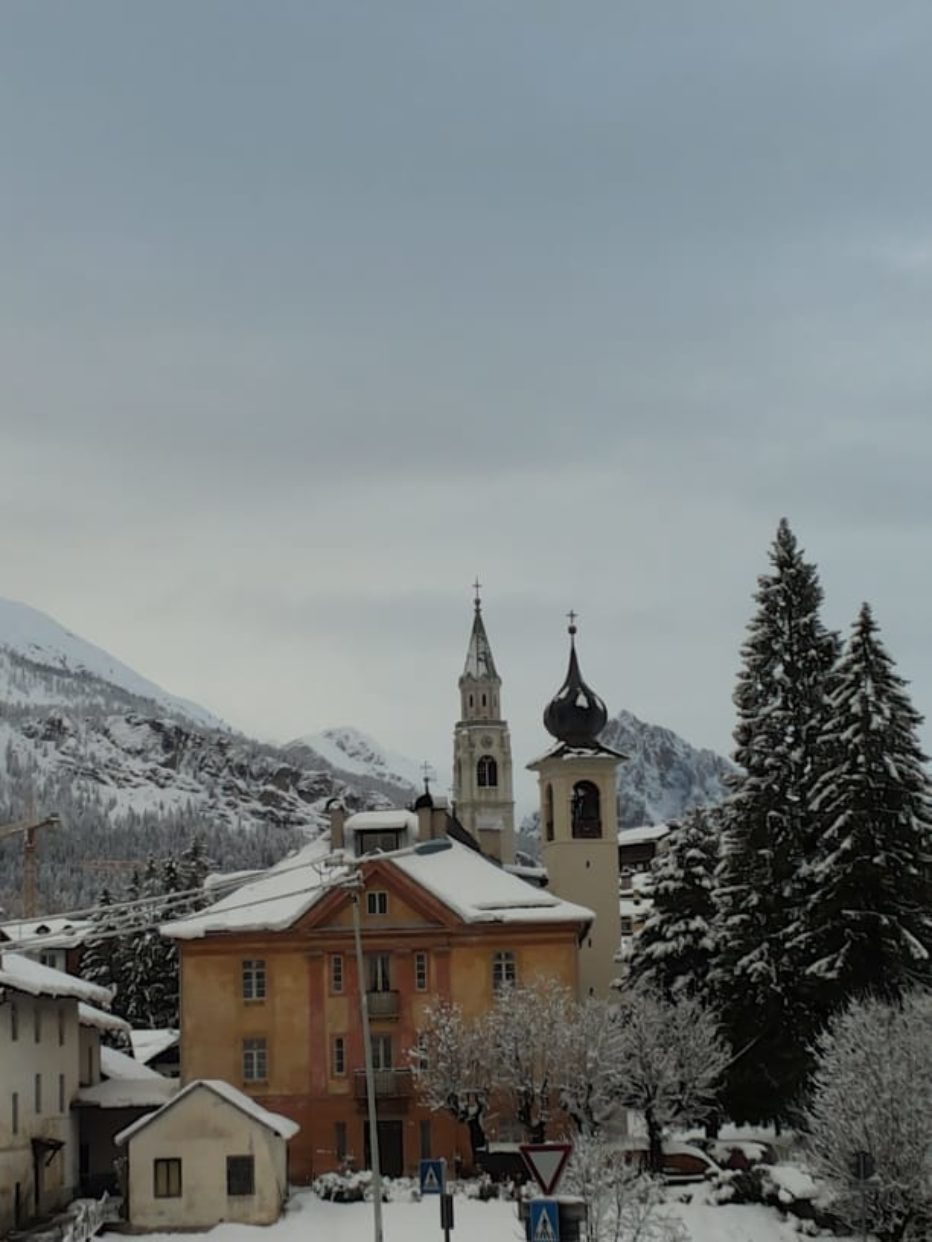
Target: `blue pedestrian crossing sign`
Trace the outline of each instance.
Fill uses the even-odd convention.
[[[442,1159],[422,1159],[419,1166],[420,1180],[420,1191],[422,1195],[435,1194],[440,1195],[444,1193],[446,1180],[446,1161]]]
[[[529,1242],[560,1242],[559,1217],[559,1206],[556,1200],[549,1199],[533,1199],[528,1202],[529,1212]]]

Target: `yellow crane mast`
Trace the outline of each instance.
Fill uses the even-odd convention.
[[[53,813],[40,820],[30,819],[0,826],[0,840],[20,833],[24,834],[23,841],[23,918],[33,918],[37,914],[37,848],[35,834],[39,828],[60,826],[61,821],[58,814]]]

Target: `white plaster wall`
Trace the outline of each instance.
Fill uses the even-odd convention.
[[[31,1140],[35,1137],[57,1139],[65,1144],[43,1171],[40,1213],[62,1207],[72,1196],[78,1180],[78,1147],[77,1120],[70,1107],[78,1086],[79,1030],[76,999],[35,997],[6,990],[0,1001],[0,1234],[14,1226],[15,1185],[18,1181],[26,1219],[35,1215],[35,1205]],[[41,1112],[35,1109],[35,1074],[41,1074],[42,1088]],[[12,1129],[14,1091],[19,1099],[17,1133]],[[59,1108],[59,1074],[64,1074],[64,1110]],[[16,1006],[18,1038],[12,1039],[12,1009]],[[62,1016],[62,1041],[59,1036],[59,1012]],[[39,1037],[36,1041],[36,1014],[39,1018]]]
[[[286,1141],[206,1088],[199,1088],[173,1104],[128,1141],[129,1173],[129,1218],[133,1227],[147,1229],[208,1227],[225,1220],[265,1225],[277,1220],[287,1192]],[[226,1158],[231,1155],[253,1155],[255,1164],[255,1194],[251,1196],[228,1196],[226,1192]],[[154,1160],[163,1158],[180,1158],[182,1162],[182,1195],[176,1199],[154,1197]]]

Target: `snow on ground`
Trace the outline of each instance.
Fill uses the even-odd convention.
[[[295,1191],[283,1216],[275,1225],[263,1227],[225,1223],[207,1232],[211,1242],[364,1242],[369,1242],[373,1236],[373,1219],[371,1203],[339,1204],[320,1200],[311,1191]],[[687,1242],[799,1242],[800,1234],[773,1210],[759,1205],[712,1205],[705,1202],[701,1186],[694,1202],[673,1202],[665,1209],[685,1226]],[[455,1197],[453,1242],[518,1242],[525,1237],[513,1202],[494,1200],[487,1202],[459,1195]],[[388,1202],[383,1209],[385,1242],[438,1242],[440,1236],[439,1199],[432,1197],[419,1202]],[[178,1242],[179,1233],[145,1235],[157,1242]],[[122,1242],[117,1234],[103,1234],[100,1242]]]

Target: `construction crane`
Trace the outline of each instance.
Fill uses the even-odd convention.
[[[23,918],[34,918],[37,912],[37,853],[35,833],[39,828],[60,826],[61,820],[57,813],[53,813],[40,820],[30,819],[0,826],[0,840],[20,833],[24,834],[23,847]]]

